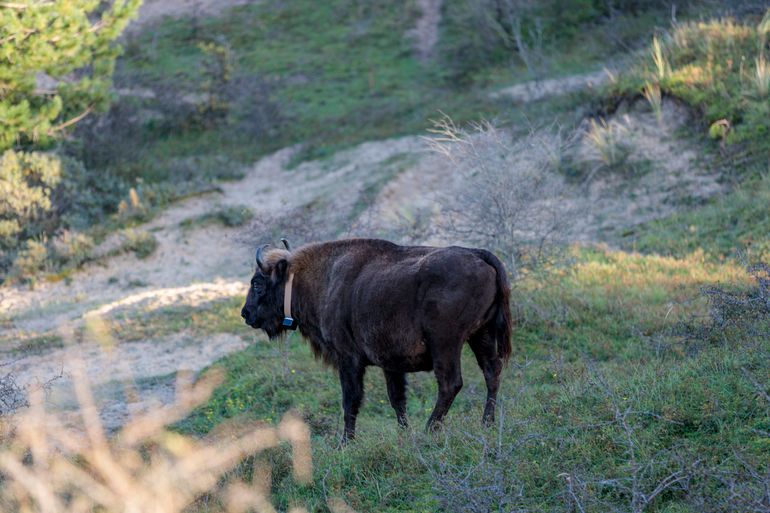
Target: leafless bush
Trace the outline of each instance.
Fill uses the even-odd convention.
[[[541,79],[547,70],[548,60],[543,50],[544,42],[544,33],[542,20],[535,18],[533,28],[526,35],[522,29],[522,20],[528,16],[529,2],[523,2],[519,0],[504,0],[497,3],[501,14],[507,23],[508,31],[502,30],[502,35],[507,44],[515,47],[518,55],[524,63],[529,74],[536,80]]]
[[[329,216],[321,214],[327,206],[314,202],[293,209],[289,212],[271,213],[262,213],[255,215],[242,241],[252,247],[259,243],[275,241],[282,237],[287,238],[295,247],[307,243],[336,238],[335,223],[329,221]]]
[[[525,496],[524,491],[525,486],[519,463],[527,458],[525,451],[529,445],[539,442],[545,435],[531,431],[527,421],[517,421],[506,418],[504,406],[516,400],[514,396],[510,401],[498,403],[499,408],[497,438],[491,438],[482,433],[464,431],[460,433],[466,445],[474,447],[474,452],[480,455],[478,463],[470,466],[465,462],[456,464],[451,461],[452,455],[448,453],[447,458],[423,457],[417,448],[418,458],[431,475],[436,487],[436,493],[444,511],[476,513],[485,513],[491,511],[519,512],[528,511],[528,502],[531,498]]]
[[[690,481],[701,464],[700,460],[690,461],[676,453],[676,448],[664,448],[653,454],[645,454],[638,441],[638,431],[641,427],[640,419],[652,419],[656,421],[677,423],[654,412],[634,409],[632,401],[623,401],[619,392],[610,385],[598,369],[589,364],[589,381],[604,397],[611,410],[613,417],[609,425],[616,428],[616,443],[623,448],[628,471],[627,475],[608,478],[592,479],[595,487],[601,489],[612,489],[628,498],[628,511],[640,513],[648,509],[659,495],[673,489],[688,491]],[[570,501],[574,501],[579,510],[585,511],[584,504],[579,502],[579,497],[573,493],[568,493]],[[569,479],[566,487],[569,491],[574,485]],[[579,484],[584,482],[578,476],[572,477]],[[589,496],[589,500],[597,500],[596,496]]]
[[[8,373],[0,377],[0,417],[11,415],[21,408],[28,406],[27,397],[23,388],[18,385],[13,374]]]
[[[403,244],[422,244],[434,234],[435,230],[433,223],[434,208],[427,206],[415,207],[413,206],[391,214],[390,219],[384,220],[381,212],[374,209],[368,209],[358,216],[344,233],[345,237],[376,237],[399,242]]]
[[[557,129],[533,131],[522,137],[514,139],[509,133],[488,123],[474,124],[467,130],[457,126],[446,116],[434,122],[432,138],[427,139],[432,148],[447,158],[455,185],[442,199],[445,228],[465,243],[479,245],[490,249],[502,257],[514,279],[525,269],[532,269],[553,257],[560,241],[564,241],[566,229],[576,214],[575,209],[567,198],[567,186],[562,176],[557,173],[567,144]]]
[[[0,375],[0,444],[12,428],[14,415],[19,411],[29,406],[28,397],[30,393],[42,393],[47,394],[50,390],[54,382],[62,377],[61,373],[42,383],[37,383],[33,385],[23,386],[18,383],[14,374],[9,372]],[[11,363],[0,364],[0,370]],[[0,473],[0,483],[2,479],[2,475]]]
[[[704,469],[703,476],[705,482],[713,486],[704,493],[699,493],[695,502],[701,511],[712,512],[734,511],[748,513],[770,513],[770,463],[766,462],[760,465],[749,463],[739,452],[734,452],[733,457],[725,464],[718,468]]]

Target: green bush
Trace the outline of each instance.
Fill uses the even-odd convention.
[[[84,230],[96,223],[103,221],[107,216],[117,211],[120,201],[127,196],[129,187],[125,180],[101,169],[88,169],[79,161],[69,157],[60,157],[63,166],[62,171],[62,179],[58,186],[52,193],[52,201],[56,210],[60,215],[59,226],[67,229]]]
[[[55,156],[38,153],[19,153],[9,150],[0,157],[0,219],[2,223],[0,231],[0,244],[6,248],[14,247],[19,240],[24,240],[43,231],[45,222],[52,216],[51,192],[61,181],[61,163]]]
[[[157,247],[157,241],[153,234],[142,230],[130,228],[121,231],[120,235],[121,239],[121,244],[118,252],[134,252],[138,258],[143,259],[148,257],[154,252]]]
[[[60,265],[78,267],[87,261],[91,256],[91,252],[94,247],[94,240],[87,234],[65,230],[54,239],[52,243],[54,253]]]
[[[48,251],[46,245],[43,241],[33,240],[31,239],[26,241],[25,247],[17,253],[16,257],[13,262],[13,266],[11,272],[13,277],[22,281],[32,281],[34,276],[45,269],[48,259]]]
[[[180,223],[183,228],[190,228],[196,226],[212,223],[217,223],[229,227],[237,227],[245,224],[252,219],[254,214],[248,207],[242,206],[230,206],[220,208],[211,212],[205,213],[197,217],[186,219]]]
[[[9,271],[17,255],[31,241],[48,246],[48,251],[56,255],[56,265],[82,265],[92,244],[86,235],[75,233],[90,226],[116,210],[121,197],[125,195],[126,186],[122,180],[87,170],[80,162],[51,153],[6,151],[0,157],[0,251],[0,280]],[[15,266],[14,275],[25,269],[38,269],[42,266],[31,265]],[[19,258],[26,261],[29,257],[19,254]]]

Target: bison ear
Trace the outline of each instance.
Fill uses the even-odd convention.
[[[278,284],[284,282],[287,274],[288,263],[286,259],[280,259],[274,266],[271,275],[271,279],[274,284]]]

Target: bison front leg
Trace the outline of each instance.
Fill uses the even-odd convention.
[[[387,387],[388,396],[391,404],[396,413],[398,423],[400,427],[404,428],[408,426],[406,414],[406,377],[404,373],[384,371]]]
[[[426,426],[426,430],[434,430],[439,427],[445,416],[463,385],[459,351],[442,354],[439,359],[434,359],[434,371],[438,384],[438,396],[435,406]]]
[[[355,437],[355,428],[356,418],[360,408],[364,396],[363,381],[365,371],[365,367],[357,363],[347,362],[340,362],[339,371],[343,399],[344,421],[344,431],[342,439],[342,443],[344,444]]]

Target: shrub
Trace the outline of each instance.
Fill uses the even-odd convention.
[[[157,247],[157,241],[153,234],[146,231],[130,228],[121,231],[120,235],[121,239],[121,244],[118,252],[134,252],[138,258],[143,259],[151,255]]]
[[[444,228],[467,244],[475,244],[488,248],[502,257],[509,271],[516,277],[525,269],[535,269],[553,256],[574,212],[564,198],[567,189],[564,180],[557,172],[561,163],[566,144],[557,130],[545,130],[514,138],[511,134],[488,123],[471,125],[469,130],[459,128],[446,116],[435,122],[432,131],[437,136],[428,140],[434,150],[446,157],[451,173],[460,177],[458,185],[442,200]]]
[[[51,198],[52,192],[60,182],[62,177],[62,166],[60,160],[52,155],[40,153],[26,153],[6,150],[0,158],[0,246],[12,250],[19,242],[40,234],[45,231],[45,224],[53,215]]]
[[[186,375],[177,383],[177,400],[174,404],[153,408],[135,415],[116,437],[109,437],[100,419],[92,390],[85,377],[84,362],[76,361],[71,363],[75,391],[84,425],[72,425],[71,419],[47,410],[42,390],[32,390],[29,399],[30,407],[14,418],[12,435],[0,448],[0,467],[3,485],[0,489],[0,508],[4,511],[47,512],[51,513],[151,511],[158,513],[177,513],[194,510],[198,500],[215,503],[217,511],[240,513],[248,511],[274,511],[270,494],[270,466],[254,460],[253,455],[272,449],[275,453],[290,452],[286,457],[295,481],[303,485],[312,481],[312,460],[309,428],[293,414],[286,414],[278,425],[233,425],[203,441],[171,431],[164,427],[183,417],[208,397],[217,381],[218,373],[210,372],[193,385]],[[244,461],[251,462],[253,475],[235,475]],[[329,506],[335,511],[351,511],[340,498]],[[291,511],[307,511],[297,507]]]
[[[118,205],[118,212],[123,219],[143,220],[147,213],[147,208],[142,201],[136,188],[131,187],[128,192],[128,196],[126,199],[122,199]]]
[[[230,110],[230,102],[228,96],[229,85],[233,77],[233,53],[231,47],[223,40],[213,42],[205,42],[198,45],[204,55],[203,68],[203,79],[201,83],[201,101],[197,104],[198,113],[201,123],[205,126],[210,127],[226,120]]]
[[[33,280],[34,276],[45,269],[48,258],[48,251],[45,243],[37,240],[30,239],[26,241],[26,247],[18,252],[13,262],[12,275],[16,278],[25,281],[29,281]]]
[[[53,240],[52,244],[54,252],[60,264],[65,266],[69,265],[79,267],[91,257],[91,252],[94,247],[94,240],[86,234],[69,230],[65,230]]]
[[[709,306],[708,318],[705,323],[697,323],[688,327],[687,333],[690,340],[706,341],[742,340],[758,337],[766,337],[770,330],[770,265],[762,262],[748,266],[747,270],[749,274],[756,282],[756,286],[746,291],[734,291],[721,286],[704,287],[701,292],[707,299]]]
[[[245,224],[252,219],[254,214],[248,207],[242,206],[230,206],[217,211],[215,214],[218,220],[224,225],[228,227],[237,227]]]
[[[0,420],[14,413],[21,408],[28,406],[27,397],[23,388],[17,383],[13,374],[8,373],[0,376]],[[3,432],[0,432],[1,437]],[[0,428],[4,427],[0,425]]]
[[[80,265],[85,259],[90,243],[85,235],[75,233],[103,219],[105,215],[115,211],[119,200],[124,195],[125,187],[121,180],[87,170],[79,161],[52,153],[7,151],[0,158],[0,250],[0,280],[8,272],[17,253],[30,241],[49,240],[56,246],[50,248],[63,266],[68,258],[74,257],[73,265]],[[24,265],[25,272],[43,268],[43,265]],[[22,261],[29,261],[29,253],[20,256]],[[17,265],[16,272],[22,270]],[[74,244],[69,250],[65,247]]]
[[[126,196],[128,185],[120,178],[99,168],[89,169],[82,162],[67,156],[59,156],[62,166],[62,179],[57,188],[52,191],[52,200],[53,206],[59,217],[57,226],[51,229],[77,229],[82,230],[96,223],[103,221],[106,216],[116,212],[119,202]]]

